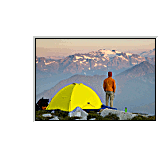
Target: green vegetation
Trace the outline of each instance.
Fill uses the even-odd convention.
[[[116,114],[110,114],[104,117],[101,116],[101,115],[94,112],[93,112],[89,113],[89,114],[87,118],[87,120],[90,120],[91,118],[95,118],[95,120],[106,120],[104,121],[111,120],[119,120],[119,116],[118,118]]]
[[[36,120],[48,120],[55,117],[56,116],[58,116],[59,120],[64,120],[66,117],[68,120],[68,113],[66,112],[64,112],[60,110],[54,110],[54,114],[53,111],[51,114],[51,111],[47,110],[38,110],[40,111],[36,111]],[[41,116],[44,114],[50,114],[53,116],[49,117],[45,117]]]
[[[119,120],[119,117],[115,114],[110,114],[106,116],[105,115],[104,120]]]
[[[155,122],[155,119],[156,121],[155,116],[150,116],[146,117],[141,115],[139,115],[134,117],[130,120],[135,120],[133,121],[137,120],[135,121],[140,120],[142,121],[147,120],[154,120]]]
[[[55,110],[55,111],[54,115],[59,117],[62,118],[68,117],[68,112],[66,112],[59,110]]]
[[[60,118],[60,120],[61,120],[64,121],[62,120],[67,121],[73,121],[77,119],[80,119],[80,117],[71,117],[67,116],[64,118]]]
[[[96,118],[96,120],[102,120],[102,117],[98,114],[95,112],[90,112],[89,114],[88,112],[87,120],[90,120],[92,118]]]
[[[51,113],[45,110],[38,110],[40,111],[36,111],[36,119],[37,121],[42,120],[48,120],[52,118],[54,117],[44,117],[41,115],[46,114],[51,114]]]

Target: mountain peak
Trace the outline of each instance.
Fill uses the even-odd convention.
[[[119,79],[122,78],[130,79],[141,76],[151,73],[154,73],[155,71],[155,65],[153,65],[146,61],[141,62],[140,64],[136,65],[131,68],[130,68],[123,72],[115,76]]]
[[[155,67],[155,66],[151,64],[147,61],[144,61],[139,64],[133,67],[133,69],[135,69],[141,67],[145,67],[149,69],[154,69]]]

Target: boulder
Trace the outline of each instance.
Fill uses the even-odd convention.
[[[53,117],[55,118],[48,119],[51,120],[59,120],[58,116]]]
[[[128,112],[127,112],[116,110],[106,108],[106,109],[103,110],[100,115],[103,117],[104,117],[109,114],[116,114],[119,118],[119,120],[129,120],[138,115],[139,114],[135,114]]]

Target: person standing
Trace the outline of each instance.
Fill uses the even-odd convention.
[[[110,107],[113,107],[114,94],[116,89],[116,86],[115,81],[112,77],[112,72],[108,72],[108,78],[105,79],[103,83],[103,88],[106,93],[106,106],[108,106],[108,103],[110,97]]]

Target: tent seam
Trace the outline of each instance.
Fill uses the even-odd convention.
[[[70,112],[71,103],[71,99],[73,91],[76,85],[76,83],[72,90],[70,98],[69,110]]]

